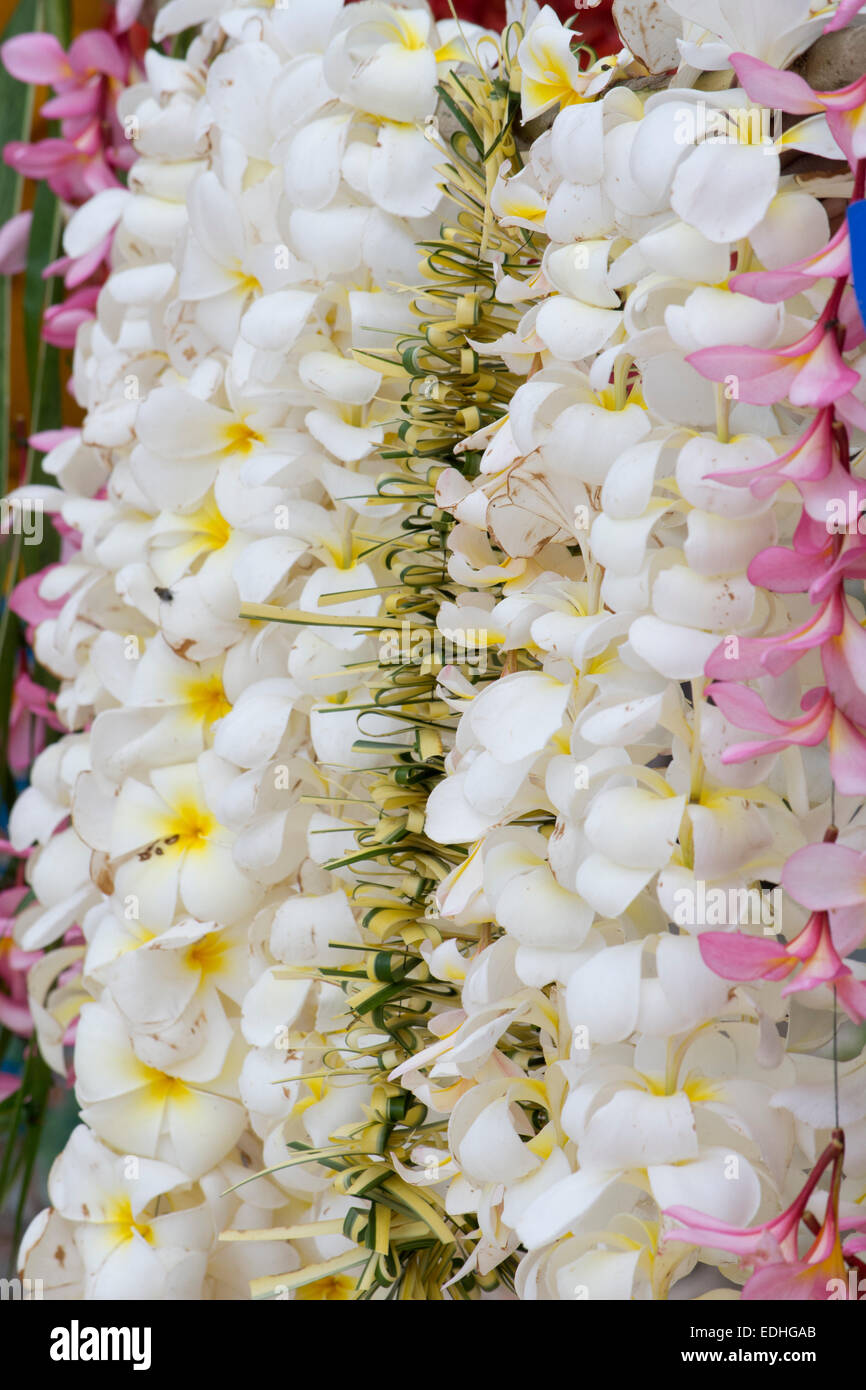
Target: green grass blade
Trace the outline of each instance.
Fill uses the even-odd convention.
[[[8,277],[2,276],[0,280],[0,417],[4,423],[0,443],[0,495],[6,492],[8,486],[11,425],[11,323],[12,287]],[[26,139],[30,130],[33,110],[34,88],[15,79],[0,67],[0,150],[11,141]],[[4,163],[0,162],[0,226],[20,211],[23,180],[18,174]],[[32,30],[38,18],[38,0],[21,0],[2,35],[3,41],[22,33]]]

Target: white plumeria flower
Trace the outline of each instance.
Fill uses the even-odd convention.
[[[102,1296],[111,1282],[149,1297],[238,1297],[310,1262],[356,1258],[341,1223],[367,1199],[333,1193],[334,1174],[314,1163],[284,1167],[288,1147],[353,1146],[382,1107],[363,1050],[389,1041],[351,1026],[343,990],[319,973],[360,966],[370,904],[394,889],[394,863],[357,862],[357,833],[376,832],[381,761],[416,741],[392,710],[370,719],[395,578],[394,534],[412,549],[417,498],[380,497],[407,389],[393,345],[409,353],[425,305],[417,265],[436,229],[449,124],[435,90],[444,72],[499,73],[498,46],[472,25],[435,24],[425,5],[170,0],[157,18],[157,39],[201,25],[182,61],[153,48],[121,107],[140,156],[124,189],[100,193],[70,219],[65,250],[82,257],[113,233],[112,271],[76,344],[72,389],[86,420],[45,459],[56,486],[42,499],[81,542],[39,581],[38,598],[57,607],[36,626],[35,654],[60,680],[57,710],[71,732],[41,755],[10,824],[36,898],[15,925],[20,943],[41,950],[79,921],[87,943],[50,951],[31,973],[33,1019],[46,1059],[61,1072],[66,1027],[82,1005],[75,1059],[82,1118],[21,1258],[60,1297]],[[508,0],[522,115],[516,159],[489,167],[482,267],[497,327],[467,342],[493,376],[498,415],[431,462],[436,505],[453,517],[434,633],[455,643],[471,628],[488,667],[455,662],[439,671],[425,787],[411,811],[451,872],[424,889],[421,956],[430,974],[429,1046],[382,1057],[385,1072],[450,1131],[391,1160],[398,1176],[470,1223],[465,1274],[486,1276],[513,1255],[518,1297],[639,1299],[689,1295],[696,1252],[661,1242],[664,1208],[684,1203],[742,1225],[780,1209],[833,1121],[827,1062],[808,1055],[832,1036],[830,990],[789,1001],[778,983],[726,983],[704,965],[699,933],[741,922],[740,895],[777,882],[789,854],[823,834],[830,817],[827,751],[817,748],[722,762],[737,733],[703,694],[703,665],[723,637],[775,634],[810,614],[805,596],[769,594],[749,577],[758,552],[792,542],[797,504],[718,481],[714,474],[749,473],[788,451],[803,412],[731,400],[686,360],[707,346],[780,349],[808,333],[824,306],[822,287],[777,306],[730,288],[733,269],[780,268],[821,251],[850,178],[781,170],[782,151],[839,162],[823,113],[772,140],[746,129],[746,93],[702,80],[739,50],[784,68],[838,11],[815,0],[668,0],[653,35],[638,33],[644,5],[616,6],[636,46],[590,66],[552,10]],[[843,1062],[840,1101],[856,1183],[864,1167],[856,1115],[862,1066]],[[812,652],[774,690],[774,714],[791,714],[820,673]],[[661,53],[669,69],[680,18],[682,68],[663,91],[628,86]],[[705,891],[725,898],[724,921],[677,914]],[[273,1228],[323,1222],[327,1229],[298,1244],[260,1239]],[[351,1291],[356,1270],[307,1289],[312,1298]],[[289,608],[291,623],[242,618],[257,603]],[[119,1191],[109,1144],[141,1167]],[[837,824],[856,816],[857,799],[836,796]]]
[[[581,70],[578,58],[571,50],[572,31],[565,28],[553,9],[546,4],[533,20],[518,48],[521,88],[521,108],[524,121],[530,120],[557,104],[565,106],[576,101],[590,99],[609,82],[616,65],[608,60],[603,60],[586,70]]]
[[[109,1001],[84,1005],[77,1032],[75,1054],[76,1090],[84,1123],[106,1142],[122,1149],[177,1165],[188,1178],[195,1179],[226,1155],[236,1142],[244,1127],[244,1112],[236,1097],[237,1056],[214,1056],[212,1043],[169,1073],[146,1064],[135,1053],[122,1016]]]
[[[194,759],[213,739],[214,727],[231,709],[223,687],[222,660],[197,663],[181,659],[161,634],[153,638],[138,656],[139,644],[127,650],[122,639],[106,632],[98,640],[105,665],[112,663],[130,678],[122,707],[102,712],[95,720],[91,738],[94,769],[119,782],[129,771]],[[127,658],[126,651],[132,651],[134,659]]]
[[[397,9],[373,0],[366,0],[361,10],[346,8],[339,17],[325,55],[324,72],[330,88],[353,106],[391,120],[422,120],[435,109],[436,53],[429,41],[435,38],[435,27],[427,9]]]
[[[176,1064],[199,1052],[204,1046],[229,1048],[233,1031],[227,1018],[223,997],[240,1005],[249,986],[244,927],[217,929],[214,923],[181,922],[94,968],[89,960],[85,967],[103,983],[131,1029],[137,1052],[155,1066]]]
[[[151,769],[149,783],[128,777],[108,808],[108,823],[98,818],[98,803],[105,790],[94,782],[90,806],[79,808],[78,823],[91,844],[106,854],[114,869],[117,894],[134,902],[142,920],[164,927],[170,925],[178,905],[201,920],[239,921],[258,901],[262,889],[236,867],[232,855],[233,834],[220,826],[205,797],[208,782],[214,796],[219,772],[204,754],[197,762]]]
[[[816,6],[813,0],[769,0],[757,8],[741,0],[667,0],[668,6],[686,21],[686,38],[679,42],[684,61],[701,70],[723,70],[728,67],[731,52],[746,52],[776,67],[785,68],[817,39],[828,21],[827,6]]]
[[[183,1204],[158,1214],[159,1198],[189,1184],[183,1171],[166,1163],[113,1152],[95,1138],[84,1125],[76,1127],[62,1155],[55,1162],[49,1178],[49,1197],[58,1216],[73,1224],[74,1242],[82,1263],[83,1297],[89,1299],[147,1300],[200,1297],[207,1256],[213,1237],[213,1225],[206,1207]]]

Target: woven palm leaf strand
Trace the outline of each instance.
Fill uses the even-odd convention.
[[[419,947],[443,940],[430,900],[437,885],[464,856],[463,849],[435,844],[424,835],[425,806],[431,790],[441,778],[458,718],[435,691],[442,662],[430,644],[440,606],[461,592],[446,569],[450,518],[435,505],[435,482],[445,466],[477,473],[479,453],[454,451],[472,434],[502,417],[519,382],[500,359],[475,349],[516,327],[514,311],[496,302],[491,255],[511,274],[532,273],[539,256],[528,233],[498,229],[490,211],[490,192],[503,159],[519,165],[514,133],[517,105],[507,52],[501,52],[497,76],[448,74],[439,91],[456,129],[447,142],[437,132],[447,159],[440,171],[453,214],[437,240],[420,244],[424,279],[412,298],[419,329],[388,352],[356,353],[356,358],[406,383],[395,446],[383,452],[390,471],[377,483],[380,502],[405,504],[391,538],[365,537],[359,521],[360,560],[376,551],[393,579],[385,594],[383,619],[339,619],[357,629],[405,625],[411,640],[397,663],[384,657],[366,675],[370,699],[356,708],[363,736],[355,747],[381,753],[381,765],[363,775],[375,817],[354,829],[355,849],[325,865],[329,869],[351,868],[356,880],[350,895],[361,916],[364,945],[350,947],[355,958],[345,967],[280,970],[282,976],[319,979],[342,987],[354,1026],[332,1048],[327,1037],[298,1037],[297,1045],[318,1049],[319,1069],[303,1077],[311,1088],[338,1074],[369,1081],[374,1089],[362,1122],[337,1131],[326,1149],[295,1147],[281,1167],[312,1162],[332,1172],[334,1191],[366,1200],[347,1214],[341,1230],[355,1248],[323,1264],[252,1281],[253,1297],[275,1297],[296,1290],[312,1298],[321,1281],[341,1279],[345,1298],[442,1299],[446,1283],[451,1297],[465,1299],[512,1277],[510,1261],[486,1276],[474,1270],[454,1280],[471,1254],[477,1235],[468,1220],[447,1215],[436,1184],[408,1184],[393,1163],[410,1166],[418,1144],[447,1153],[445,1120],[432,1117],[412,1093],[386,1078],[394,1068],[436,1040],[427,1026],[433,1009],[460,1005],[456,989],[432,977]],[[321,624],[321,618],[258,605],[244,614],[260,619]],[[411,733],[409,742],[375,735],[375,720],[385,715]],[[498,676],[502,658],[490,652],[490,665],[482,674],[467,662],[462,673],[474,682]],[[226,1238],[286,1238],[283,1231],[226,1233]],[[519,1031],[499,1045],[522,1051]]]

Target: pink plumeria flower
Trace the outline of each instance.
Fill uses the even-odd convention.
[[[119,186],[118,181],[106,160],[101,122],[94,118],[73,138],[50,138],[31,144],[24,142],[10,142],[3,150],[4,161],[22,175],[37,180],[45,180],[58,196],[68,202],[80,202],[105,189]]]
[[[847,956],[861,947],[866,936],[866,856],[850,847],[834,843],[834,828],[824,843],[807,846],[792,855],[785,866],[782,879],[783,886],[790,896],[807,908],[815,909],[818,905],[828,913],[833,943],[841,956]],[[863,1019],[862,982],[851,979],[837,983],[837,995],[852,1018],[859,1022]]]
[[[822,602],[808,622],[798,628],[766,638],[738,638],[736,650],[731,651],[726,637],[711,654],[705,665],[705,675],[719,681],[759,679],[767,675],[780,676],[811,650],[819,649],[828,690],[835,705],[856,724],[866,726],[866,632],[852,611],[841,582],[837,581],[829,597]],[[748,571],[752,582],[761,582],[769,577],[766,567],[754,562]]]
[[[814,688],[802,698],[801,707],[805,712],[800,718],[786,720],[772,716],[757,692],[735,683],[720,682],[707,686],[707,692],[729,722],[737,727],[765,734],[770,737],[751,740],[728,747],[722,755],[722,763],[734,764],[781,751],[790,746],[816,746],[828,739],[831,774],[841,795],[862,795],[866,790],[866,735],[836,708],[829,690],[825,687]]]
[[[7,757],[10,768],[17,773],[26,772],[32,764],[34,757],[45,747],[47,727],[60,731],[64,728],[54,712],[51,693],[31,678],[25,667],[18,672],[14,680],[10,712]]]
[[[730,486],[749,487],[756,498],[763,499],[771,495],[788,480],[798,485],[803,481],[819,481],[830,473],[836,449],[834,438],[832,409],[823,409],[814,418],[805,432],[786,453],[748,471],[727,471],[708,474],[709,480],[725,482]]]
[[[759,553],[748,567],[747,574],[753,584],[778,593],[808,593],[813,604],[820,605],[846,577],[866,578],[866,536],[853,528],[840,535],[828,530],[826,512],[822,519],[814,518],[804,511],[795,529],[792,548],[771,546]],[[859,498],[858,480],[846,475]]]
[[[18,80],[33,85],[47,85],[63,93],[90,83],[96,78],[108,76],[122,83],[126,77],[126,62],[116,42],[105,30],[89,30],[74,39],[67,53],[54,35],[45,33],[28,33],[9,39],[0,48],[0,58],[9,73]]]
[[[852,164],[866,157],[866,75],[835,91],[821,91],[812,89],[803,77],[791,71],[781,71],[743,52],[731,54],[731,64],[751,100],[770,109],[778,108],[790,114],[807,115],[825,112],[830,130],[843,152]]]
[[[769,674],[775,676],[782,674],[797,662],[807,652],[824,645],[828,640],[842,633],[844,622],[844,593],[840,584],[807,622],[800,627],[768,638],[738,638],[736,651],[730,654],[728,639],[724,639],[712,653],[705,664],[705,674],[714,679],[724,681],[734,679],[745,680],[759,678]]]
[[[846,220],[826,246],[814,254],[783,268],[734,275],[730,281],[730,288],[737,293],[744,294],[766,303],[778,303],[814,287],[816,281],[824,278],[847,279],[852,271],[850,236]]]
[[[114,235],[113,231],[86,253],[77,257],[64,256],[46,266],[42,273],[46,279],[56,275],[63,275],[65,286],[69,289],[76,289],[98,271],[106,263],[113,241]]]
[[[797,972],[795,978],[785,985],[781,992],[783,996],[831,985],[837,986],[837,995],[855,1023],[866,1021],[866,982],[854,978],[851,969],[844,962],[837,948],[827,911],[815,911],[800,932],[791,942],[784,944],[739,932],[710,932],[700,934],[699,945],[704,964],[721,978],[743,982],[760,979],[780,981]]]
[[[769,349],[732,345],[705,348],[689,355],[687,360],[703,377],[716,382],[736,379],[740,401],[755,405],[774,405],[787,398],[793,405],[818,409],[832,405],[850,394],[861,382],[860,374],[844,361],[842,351],[855,347],[863,339],[864,329],[858,318],[856,326],[849,318],[842,346],[831,322],[832,309],[829,304],[820,320],[801,338],[786,347]],[[850,314],[852,305],[844,302],[838,314]]]
[[[3,890],[0,894],[0,987],[0,1024],[21,1037],[29,1037],[33,1030],[33,1023],[27,1001],[27,974],[30,968],[41,956],[42,952],[24,952],[16,945],[13,935],[16,911],[28,890],[23,886]]]
[[[817,1301],[830,1299],[831,1279],[846,1279],[845,1255],[840,1238],[839,1200],[844,1152],[844,1136],[840,1130],[834,1130],[831,1140],[795,1201],[777,1217],[754,1228],[737,1228],[689,1207],[677,1206],[667,1209],[664,1215],[683,1223],[683,1229],[667,1232],[662,1238],[665,1243],[676,1242],[730,1251],[754,1269],[742,1292],[743,1300]],[[799,1231],[809,1200],[820,1178],[831,1162],[833,1167],[824,1221],[804,1255],[799,1255]],[[866,1226],[866,1217],[846,1221],[846,1226],[858,1230]]]
[[[708,475],[711,479],[736,487],[749,487],[754,497],[762,500],[771,496],[788,481],[797,487],[809,517],[820,523],[821,544],[807,547],[816,554],[825,548],[828,518],[840,499],[850,502],[853,495],[856,514],[853,518],[855,524],[866,503],[866,481],[853,476],[843,462],[833,408],[824,408],[818,412],[805,432],[786,453],[752,470],[726,471]],[[796,590],[785,591],[803,591],[808,585],[798,585]]]
[[[835,704],[855,724],[866,726],[866,632],[852,611],[844,591],[840,589],[843,599],[843,620],[841,630],[829,638],[822,646],[821,657],[824,675]]]
[[[22,619],[27,626],[26,633],[28,645],[32,647],[35,636],[35,629],[40,623],[59,616],[65,601],[65,595],[52,600],[41,598],[39,590],[47,574],[59,567],[59,563],[50,565],[20,581],[11,592],[8,600],[10,609]]]
[[[126,0],[120,13],[112,17],[116,35],[106,30],[91,30],[77,37],[66,53],[54,35],[36,33],[17,36],[2,46],[0,56],[11,75],[32,85],[52,85],[56,94],[40,110],[44,117],[61,121],[60,135],[34,143],[10,142],[3,150],[3,159],[21,175],[46,182],[61,200],[72,205],[87,203],[101,192],[122,188],[114,171],[130,167],[137,155],[121,124],[117,109],[118,95],[142,66],[147,33],[134,23],[141,4]],[[78,292],[64,305],[51,307],[44,320],[42,337],[57,347],[73,347],[79,326],[94,316],[96,290],[85,282],[106,270],[113,237],[108,234],[77,256],[65,256],[44,270],[45,277],[62,273],[67,288]],[[10,242],[11,268],[21,263],[19,242],[24,230],[13,221],[0,232],[0,266],[2,270],[3,236]]]
[[[75,291],[63,303],[49,307],[44,316],[42,336],[48,343],[61,348],[74,348],[77,333],[80,326],[94,317],[94,311],[99,296],[100,285],[84,287]]]

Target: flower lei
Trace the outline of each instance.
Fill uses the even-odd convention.
[[[75,540],[21,599],[40,664],[56,676],[63,736],[38,755],[9,823],[33,896],[14,916],[42,1056],[63,1073],[72,1020],[79,1124],[54,1164],[47,1207],[24,1236],[21,1267],[69,1297],[533,1298],[654,1299],[745,1283],[743,1297],[824,1297],[862,1261],[861,1033],[840,1029],[836,1002],[863,1024],[863,699],[859,452],[864,413],[850,237],[833,201],[863,199],[863,80],[826,92],[784,68],[860,11],[848,2],[738,31],[736,4],[699,29],[687,4],[672,0],[653,42],[621,6],[622,50],[597,60],[547,7],[515,6],[501,35],[376,0],[267,8],[170,0],[155,20],[156,43],[197,25],[185,55],[154,46],[115,108],[138,153],[126,187],[93,187],[64,233],[71,260],[110,271],[77,329],[73,382],[84,425],[46,443],[51,506]],[[749,102],[806,119],[756,137]],[[74,99],[93,100],[94,74],[70,56]]]

